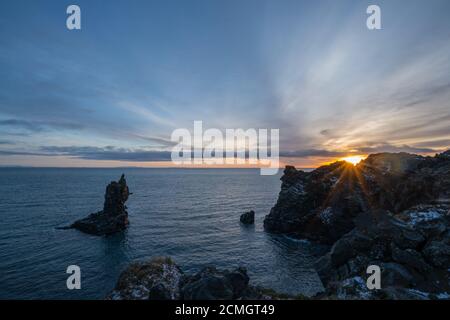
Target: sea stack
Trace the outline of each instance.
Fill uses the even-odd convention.
[[[130,193],[123,173],[118,182],[112,181],[107,187],[105,193],[105,198],[103,210],[89,215],[89,216],[73,223],[69,228],[73,228],[86,233],[100,236],[113,234],[123,230],[129,225],[128,217],[128,213],[126,210],[125,202],[127,201]]]

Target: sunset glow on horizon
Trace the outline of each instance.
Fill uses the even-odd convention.
[[[341,160],[350,163],[354,165],[356,165],[366,158],[366,156],[356,155],[354,156],[350,156],[339,159]]]

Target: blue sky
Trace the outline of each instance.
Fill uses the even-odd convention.
[[[302,166],[309,166],[348,154],[364,154],[381,151],[431,153],[442,151],[450,145],[450,1],[344,1],[257,0],[101,1],[16,1],[0,2],[0,165],[75,166],[149,165],[153,161],[167,160],[170,148],[170,133],[177,128],[193,128],[193,120],[202,120],[206,128],[279,128],[281,151],[286,161]],[[78,3],[82,12],[82,31],[66,30],[66,7]],[[371,31],[366,28],[366,9],[369,4],[379,4],[382,14],[382,30]]]

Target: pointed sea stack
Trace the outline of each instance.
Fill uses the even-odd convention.
[[[89,216],[73,223],[69,228],[73,228],[86,233],[100,236],[103,235],[109,235],[123,230],[129,225],[128,217],[128,213],[126,210],[125,202],[127,201],[130,194],[124,175],[123,174],[118,182],[113,181],[106,187],[104,206],[103,210],[89,215]]]

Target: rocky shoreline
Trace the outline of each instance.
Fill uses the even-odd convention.
[[[404,153],[391,153],[373,154],[355,166],[342,161],[321,167],[311,172],[306,172],[287,166],[281,179],[282,185],[277,202],[265,218],[264,227],[267,232],[287,235],[326,245],[331,249],[315,262],[315,268],[326,291],[312,298],[323,299],[450,299],[450,150],[434,157],[426,157]],[[187,274],[167,256],[143,262],[134,262],[121,274],[114,290],[108,295],[108,299],[198,300],[221,299],[285,299],[306,298],[281,295],[272,290],[253,286],[245,268],[239,267],[233,270],[220,270],[212,266],[204,268],[195,274]],[[106,187],[104,209],[68,226],[93,235],[106,235],[125,230],[128,225],[128,215],[125,204],[130,194],[123,174],[118,182],[113,181]],[[369,266],[379,267],[381,274],[381,287],[371,291],[366,284]],[[240,216],[240,223],[249,225],[254,223],[254,211],[249,211]]]
[[[169,257],[157,257],[144,262],[135,262],[131,264],[122,272],[114,289],[107,297],[108,300],[222,300],[262,300],[294,298],[278,294],[272,290],[250,285],[250,279],[245,268],[241,267],[231,270],[220,270],[212,266],[205,267],[197,273],[191,274],[184,273],[180,267]]]

